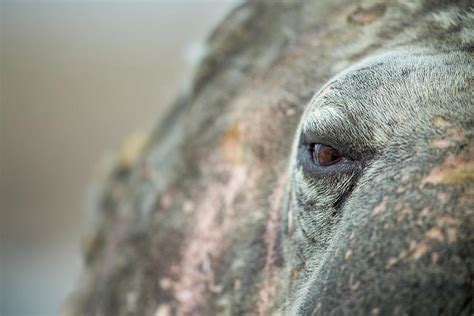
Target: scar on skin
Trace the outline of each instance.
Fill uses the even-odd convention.
[[[440,166],[433,168],[429,174],[421,181],[422,185],[427,183],[434,184],[452,184],[465,183],[470,181],[474,181],[474,163],[473,159],[474,153],[474,146],[471,145],[469,152],[460,155],[456,155],[450,154],[444,161]]]

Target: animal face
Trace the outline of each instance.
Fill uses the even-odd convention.
[[[465,224],[472,221],[472,212],[448,207],[450,200],[463,194],[466,184],[464,180],[472,179],[472,156],[474,149],[472,142],[473,123],[472,92],[468,82],[473,70],[468,54],[440,53],[413,50],[394,52],[373,57],[345,71],[331,80],[310,101],[302,117],[294,142],[291,167],[292,178],[289,192],[290,208],[287,221],[292,222],[287,257],[300,258],[292,263],[301,270],[300,276],[293,281],[292,312],[306,314],[357,310],[389,312],[385,304],[388,296],[392,297],[390,307],[403,311],[405,307],[396,303],[406,301],[410,295],[436,301],[432,305],[418,308],[422,311],[438,312],[449,302],[463,303],[466,298],[459,292],[450,292],[457,287],[469,287],[468,283],[452,273],[457,269],[447,266],[451,255],[461,260],[467,243],[472,245],[472,235]],[[431,176],[442,163],[449,164],[448,159],[459,161],[451,167],[440,170],[442,179]],[[466,276],[473,270],[466,265],[457,272]],[[452,175],[464,172],[471,175],[450,180]],[[449,241],[448,229],[456,237]],[[441,264],[439,256],[443,256],[446,261]],[[415,312],[418,307],[414,305],[409,308]]]
[[[72,307],[77,315],[255,315],[376,315],[395,314],[406,315],[471,314],[473,307],[472,278],[474,274],[473,135],[473,110],[472,18],[467,1],[402,1],[353,3],[349,1],[290,1],[278,3],[251,1],[235,10],[211,37],[210,52],[198,69],[192,91],[178,101],[150,138],[137,160],[113,167],[97,189],[96,222],[85,245],[86,275]]]

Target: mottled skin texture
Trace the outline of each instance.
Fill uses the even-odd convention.
[[[472,189],[474,160],[472,90],[467,79],[474,75],[474,67],[467,52],[429,52],[403,49],[392,53],[372,57],[331,80],[330,91],[310,102],[302,119],[293,167],[292,199],[295,227],[291,241],[298,256],[288,250],[287,257],[300,259],[293,263],[304,267],[302,274],[295,282],[290,310],[292,314],[310,314],[351,313],[355,310],[363,314],[375,313],[458,314],[472,308],[473,208],[459,203],[459,199]],[[327,167],[316,166],[311,160],[307,143],[324,143],[339,149],[348,159]],[[456,160],[451,167],[437,171],[440,165],[449,164],[450,160]],[[442,147],[432,144],[436,140],[446,140]],[[433,172],[439,175],[439,179],[432,176]]]
[[[237,7],[210,37],[208,54],[197,71],[192,91],[178,100],[171,111],[137,154],[137,137],[123,147],[122,154],[97,181],[94,220],[84,240],[85,271],[80,285],[64,309],[72,315],[369,315],[444,315],[473,314],[474,233],[473,54],[473,14],[468,1],[393,1],[389,2],[309,1],[253,2]],[[309,145],[318,142],[338,149],[345,157],[341,162],[327,167],[316,166],[310,158]]]

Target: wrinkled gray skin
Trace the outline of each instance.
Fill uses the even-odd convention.
[[[295,225],[292,239],[304,270],[292,295],[291,314],[363,313],[399,313],[405,311],[416,314],[458,314],[472,309],[473,210],[458,211],[455,188],[444,191],[447,196],[443,196],[422,179],[432,168],[451,155],[470,155],[472,165],[473,143],[473,92],[465,78],[473,78],[474,69],[471,57],[466,53],[417,49],[403,49],[369,58],[330,80],[328,92],[317,94],[307,107],[301,121],[293,155],[291,193]],[[322,143],[338,149],[346,158],[330,166],[317,166],[311,159],[309,144]],[[446,118],[444,124],[451,125],[465,132],[465,137],[446,145],[442,143],[438,146],[429,140],[446,138],[446,131],[435,124],[441,118]],[[426,232],[442,231],[445,223],[435,222],[433,216],[455,218],[456,236],[450,243],[449,237]],[[420,214],[427,205],[426,200],[439,201],[425,210],[426,221]],[[419,221],[416,225],[407,227],[404,222]],[[442,264],[432,256],[443,255]],[[424,245],[430,238],[438,241]]]
[[[210,37],[208,51],[195,76],[191,91],[179,99],[161,124],[148,136],[145,147],[136,153],[136,140],[123,148],[118,158],[97,181],[94,220],[84,238],[85,271],[77,290],[65,306],[65,314],[79,315],[471,315],[474,311],[474,201],[473,10],[469,1],[321,1],[256,1],[242,4],[229,15]],[[314,143],[334,147],[344,156],[341,161],[325,167],[312,161],[310,148]]]

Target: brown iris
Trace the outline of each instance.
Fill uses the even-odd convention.
[[[342,155],[335,149],[329,146],[321,144],[314,144],[311,149],[314,162],[322,166],[327,166],[335,163],[339,161],[342,157]]]

